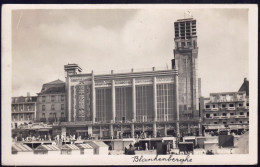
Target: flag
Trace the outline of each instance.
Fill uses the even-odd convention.
[[[189,15],[191,18],[192,16],[191,10],[185,10],[185,14]]]

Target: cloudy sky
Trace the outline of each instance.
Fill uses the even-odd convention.
[[[82,9],[53,10],[39,9],[37,10],[14,10],[12,13],[12,96],[25,96],[27,91],[33,96],[40,92],[42,84],[58,79],[65,80],[64,65],[70,63],[77,63],[82,67],[84,72],[88,73],[92,70],[96,71],[125,70],[133,68],[146,68],[171,66],[171,59],[173,58],[174,38],[174,21],[183,18],[183,9]],[[202,95],[207,96],[212,92],[238,91],[245,77],[248,77],[248,9],[192,9],[193,16],[197,21],[198,47],[199,47],[198,64],[198,77],[202,77]]]

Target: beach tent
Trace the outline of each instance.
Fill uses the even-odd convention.
[[[80,155],[80,150],[76,145],[72,144],[66,144],[62,146],[61,150],[61,154],[67,154],[76,155]]]
[[[33,153],[33,151],[29,146],[22,144],[15,143],[17,144],[13,144],[12,147],[12,154],[17,154],[21,155],[22,153],[22,155],[27,154],[32,155]]]
[[[88,144],[77,144],[77,147],[79,147],[81,151],[81,154],[89,155],[93,155],[94,153],[94,148]]]
[[[46,145],[42,144],[44,145],[39,145],[36,149],[35,147],[34,154],[48,154],[59,155],[61,154],[61,150],[55,145]]]

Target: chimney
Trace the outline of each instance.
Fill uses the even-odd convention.
[[[30,97],[30,92],[27,92],[27,97]]]
[[[244,81],[247,81],[247,78],[244,78]]]

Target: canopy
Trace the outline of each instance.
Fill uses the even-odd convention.
[[[38,146],[35,150],[41,150],[54,151],[59,151],[60,150],[57,146],[53,145],[42,145]]]
[[[12,145],[12,149],[16,150],[14,151],[23,152],[28,152],[33,151],[30,147],[24,144],[16,144],[18,143]]]

